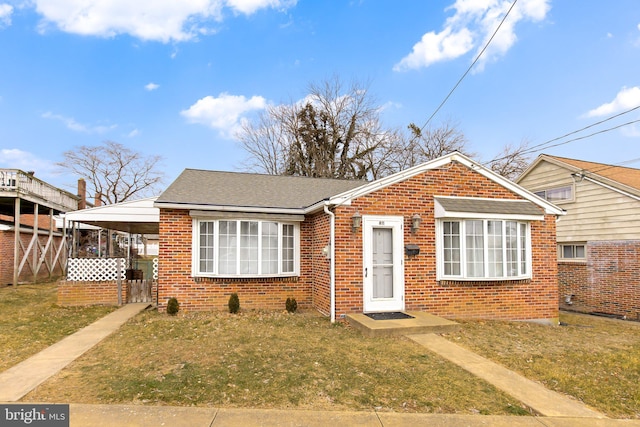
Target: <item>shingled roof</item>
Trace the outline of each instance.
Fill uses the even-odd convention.
[[[330,197],[366,184],[364,181],[332,179],[246,173],[185,169],[182,173],[166,190],[156,201],[156,206],[171,205],[183,205],[187,208],[193,208],[197,206],[220,206],[231,208],[303,209],[310,207]]]

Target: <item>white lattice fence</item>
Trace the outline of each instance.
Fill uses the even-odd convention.
[[[117,262],[118,258],[68,258],[67,281],[112,281],[118,279],[118,273]],[[125,277],[126,262],[125,258],[119,258],[120,262],[120,279],[124,281]],[[157,261],[154,264],[154,274],[157,275]]]

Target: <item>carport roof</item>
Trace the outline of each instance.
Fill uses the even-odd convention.
[[[106,229],[116,230],[136,234],[159,234],[159,209],[153,206],[157,197],[143,199],[102,206],[65,213],[64,218],[68,221],[72,221],[97,226]]]

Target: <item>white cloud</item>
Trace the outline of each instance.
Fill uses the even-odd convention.
[[[45,112],[42,116],[43,118],[57,120],[63,123],[67,128],[76,132],[91,134],[102,134],[114,129],[117,128],[117,125],[88,125],[77,122],[74,118],[72,118],[50,112]]]
[[[252,14],[258,10],[263,8],[286,9],[295,5],[298,0],[226,0],[227,6],[238,12],[248,15]]]
[[[253,111],[258,111],[266,108],[267,102],[262,96],[254,96],[248,99],[243,96],[231,95],[222,92],[219,97],[207,96],[199,100],[186,110],[181,111],[181,115],[187,119],[190,123],[195,123],[205,125],[217,130],[226,138],[232,138],[239,129],[245,115]]]
[[[455,14],[446,20],[442,31],[438,33],[432,31],[424,34],[421,40],[414,45],[411,53],[406,56],[394,66],[394,71],[403,71],[427,67],[435,63],[457,58],[476,48],[476,55],[480,52],[502,20],[512,3],[504,0],[458,0],[445,10],[455,10]],[[515,26],[522,21],[540,21],[544,19],[550,8],[550,0],[520,0],[513,9],[476,65],[476,71],[481,71],[487,62],[503,56],[517,41]]]
[[[37,12],[43,17],[40,27],[43,32],[48,26],[53,25],[63,31],[75,34],[108,37],[125,34],[144,40],[159,41],[164,43],[186,41],[201,35],[211,34],[216,31],[208,27],[212,21],[223,20],[222,10],[227,7],[237,13],[250,14],[262,8],[285,8],[296,4],[294,0],[154,0],[151,7],[149,2],[124,0],[35,0]]]
[[[159,85],[152,82],[151,82],[144,86],[147,91],[153,91],[159,88]]]
[[[473,46],[473,40],[471,32],[464,28],[457,32],[453,33],[451,28],[447,28],[439,33],[429,32],[423,35],[421,41],[415,44],[411,53],[394,66],[394,71],[401,71],[411,69],[417,69],[423,67],[427,67],[432,64],[441,61],[456,58],[468,52]]]
[[[0,4],[0,28],[11,25],[12,20],[11,19],[13,11],[13,6],[10,5],[5,3],[1,3],[3,4]]]
[[[126,135],[128,136],[126,137],[133,138],[137,136],[141,133],[140,132],[138,129],[134,129]]]
[[[597,117],[608,116],[614,114],[636,107],[640,105],[640,87],[636,86],[629,88],[623,87],[616,96],[613,101],[601,105],[596,108],[589,111],[583,117]]]
[[[0,151],[0,167],[19,169],[25,171],[36,171],[36,176],[42,179],[51,176],[56,175],[57,168],[55,164],[48,160],[38,158],[34,154],[15,148],[2,148]]]

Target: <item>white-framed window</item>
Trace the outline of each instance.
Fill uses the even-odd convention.
[[[562,202],[573,201],[573,186],[569,185],[566,186],[537,191],[534,194],[549,201],[553,203]]]
[[[558,245],[558,259],[566,261],[586,261],[586,245],[583,243],[564,243]]]
[[[265,220],[247,219],[193,219],[193,261],[192,268],[194,276],[219,277],[233,277],[294,276],[299,274],[299,224]]]
[[[531,278],[531,248],[529,223],[524,221],[492,219],[447,219],[438,220],[437,234],[438,278],[444,280],[511,280]]]

